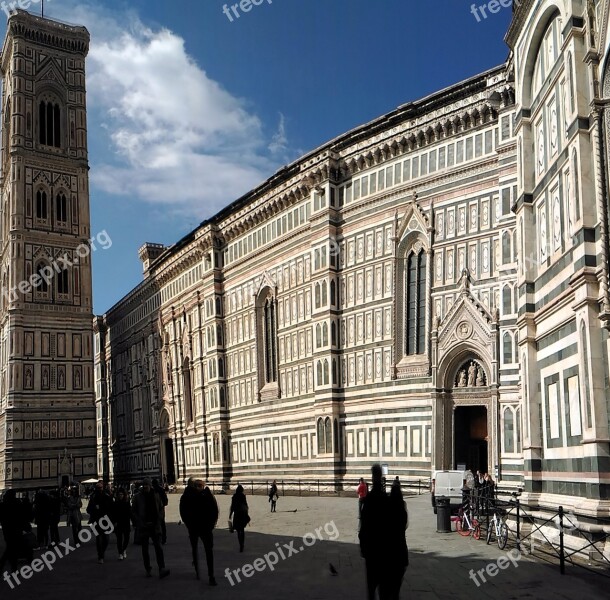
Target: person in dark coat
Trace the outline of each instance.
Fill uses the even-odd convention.
[[[383,489],[382,482],[382,471],[379,463],[372,466],[372,489],[365,499],[362,509],[359,535],[361,554],[365,558],[368,599],[375,600],[375,595],[378,587],[380,600],[391,600],[395,598],[396,589],[401,589],[398,580],[398,567],[405,569],[402,543],[407,544],[404,538],[405,527],[404,516],[397,503],[392,503],[390,498]]]
[[[274,480],[271,485],[269,491],[269,501],[271,504],[271,511],[269,512],[276,512],[276,504],[278,497],[278,490],[276,480]]]
[[[31,531],[31,525],[28,518],[27,509],[17,498],[14,490],[10,489],[5,492],[2,502],[0,504],[0,524],[5,542],[5,550],[3,554],[0,558],[0,573],[4,571],[4,566],[8,562],[13,572],[17,570],[18,559],[24,531]]]
[[[113,521],[115,525],[115,533],[117,541],[117,548],[120,561],[127,558],[126,551],[128,547],[130,539],[132,514],[129,499],[124,489],[119,488],[117,492],[114,507]]]
[[[104,488],[103,482],[99,481],[93,493],[90,498],[87,508],[87,512],[89,515],[89,524],[98,523],[104,517],[112,521],[113,507],[113,501],[112,497],[108,495]],[[100,528],[98,528],[96,538],[96,545],[98,560],[98,564],[103,564],[106,550],[108,545],[108,534]]]
[[[74,544],[78,543],[78,535],[82,528],[82,515],[81,511],[82,505],[82,501],[80,497],[78,488],[75,485],[71,490],[65,501],[67,514],[67,525],[71,527],[73,540]]]
[[[244,490],[243,485],[238,485],[232,499],[229,518],[233,517],[233,527],[237,533],[240,550],[240,552],[244,552],[245,528],[251,520],[248,513],[249,509]]]
[[[390,494],[390,528],[387,539],[389,560],[387,580],[386,587],[388,600],[398,600],[403,579],[406,569],[409,563],[408,556],[408,549],[405,534],[408,524],[408,514],[401,490],[400,483],[393,485]]]
[[[34,515],[37,531],[36,530],[37,536],[38,547],[43,550],[46,549],[49,544],[50,510],[50,503],[48,495],[43,490],[39,490],[35,495],[34,504]]]
[[[59,490],[53,490],[48,494],[49,527],[51,543],[59,544],[60,540],[59,537],[59,524],[61,517],[61,502]]]
[[[189,478],[189,482],[180,500],[180,515],[188,530],[192,551],[193,564],[195,568],[197,580],[199,577],[198,543],[201,538],[205,550],[209,581],[209,585],[213,586],[217,585],[214,574],[213,539],[213,530],[216,525],[219,513],[216,501],[209,488],[204,486],[204,481]]]
[[[152,479],[152,486],[155,491],[159,496],[162,502],[163,508],[162,518],[161,525],[162,532],[161,537],[161,541],[162,545],[165,545],[167,541],[167,533],[165,517],[165,508],[168,504],[168,498],[166,493],[163,487],[159,483],[157,479]]]
[[[142,556],[147,576],[150,577],[152,571],[149,553],[149,540],[152,542],[155,552],[159,575],[161,579],[169,575],[170,571],[165,566],[163,550],[161,544],[161,536],[162,532],[161,523],[163,508],[162,500],[152,487],[150,479],[144,479],[141,491],[133,498],[133,516],[136,528],[136,537],[142,548]]]

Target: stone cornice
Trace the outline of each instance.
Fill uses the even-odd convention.
[[[519,4],[513,3],[513,18],[504,39],[508,46],[513,50],[517,39],[526,21],[535,0],[522,0]]]

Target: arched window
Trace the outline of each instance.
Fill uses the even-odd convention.
[[[503,315],[507,315],[512,314],[512,291],[511,287],[507,285],[503,289]]]
[[[326,361],[325,359],[323,368],[324,372],[324,384],[327,385],[329,384],[329,363],[327,359]]]
[[[322,329],[322,344],[324,347],[328,346],[328,324],[324,322]]]
[[[318,323],[316,326],[316,348],[320,348],[322,344],[321,329],[321,325]]]
[[[330,302],[331,306],[335,306],[337,304],[336,301],[336,284],[334,280],[332,280],[330,284]]]
[[[422,248],[417,254],[413,251],[407,256],[405,268],[405,355],[425,354],[426,324],[426,275],[427,257],[425,252]]]
[[[223,358],[219,358],[218,362],[219,368],[218,366],[219,376],[220,378],[224,378],[225,376],[224,362]]]
[[[37,295],[48,296],[50,291],[49,281],[52,276],[54,272],[52,268],[41,261],[36,267],[36,273],[40,278],[39,283],[36,289],[37,291]]]
[[[328,289],[327,282],[323,280],[321,287],[321,298],[322,306],[326,306],[328,303]]]
[[[321,284],[317,283],[315,285],[315,308],[320,308],[321,304],[320,285]]]
[[[39,104],[39,142],[44,145],[61,148],[61,111],[59,104],[48,101],[41,101]]]
[[[65,195],[62,191],[56,195],[56,221],[62,224],[66,224],[68,220],[67,205],[67,200]]]
[[[504,430],[504,451],[507,453],[514,453],[515,449],[514,438],[514,413],[510,407],[506,407],[503,412]]]
[[[513,344],[511,334],[505,331],[503,338],[503,364],[511,364],[513,361]]]
[[[323,384],[323,380],[322,365],[321,361],[318,361],[317,366],[316,372],[317,378],[317,383],[319,387]]]
[[[535,61],[533,74],[531,99],[533,100],[551,75],[554,66],[559,56],[559,51],[562,43],[561,36],[561,21],[558,12],[551,21],[547,27],[541,41]]]
[[[47,220],[48,216],[48,210],[47,195],[44,190],[38,190],[36,197],[36,218],[40,220]]]
[[[511,237],[509,231],[504,231],[502,235],[502,263],[507,264],[511,262]]]
[[[185,420],[188,425],[193,421],[193,406],[191,382],[190,361],[188,357],[184,361],[182,369],[183,387],[183,398],[185,413]]]
[[[328,416],[325,420],[325,449],[326,453],[332,453],[332,421]]]
[[[515,416],[515,440],[516,452],[519,453],[522,451],[521,428],[521,411],[520,407],[516,409]]]
[[[332,359],[332,384],[335,385],[338,383],[337,372],[337,363],[336,359]]]
[[[334,421],[334,452],[338,454],[340,452],[339,447],[339,437],[338,422],[336,418]]]
[[[276,303],[273,298],[268,297],[265,302],[263,307],[264,323],[264,351],[265,373],[265,383],[277,382],[277,328]]]
[[[325,434],[324,423],[322,419],[323,418],[319,418],[317,422],[317,432],[318,450],[318,454],[325,454]]]
[[[331,342],[332,346],[336,346],[337,345],[336,332],[336,326],[335,322],[332,322],[331,325]]]
[[[67,267],[60,272],[56,275],[57,283],[57,291],[58,295],[65,295],[69,294],[69,273]]]

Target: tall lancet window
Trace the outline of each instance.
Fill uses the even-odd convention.
[[[276,303],[270,295],[265,301],[263,309],[264,323],[264,336],[265,346],[264,350],[265,364],[265,383],[277,382],[277,330]]]
[[[405,355],[425,354],[426,332],[426,281],[427,259],[426,253],[423,248],[417,254],[414,250],[408,254],[405,264]]]

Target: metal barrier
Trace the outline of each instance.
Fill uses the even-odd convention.
[[[495,488],[484,496],[475,490],[464,493],[464,502],[469,502],[473,506],[482,529],[486,533],[490,526],[490,517],[496,509],[500,511],[508,527],[509,539],[519,551],[527,552],[524,548],[525,543],[530,540],[529,554],[546,557],[558,561],[561,575],[566,574],[566,563],[606,577],[610,577],[610,551],[605,552],[603,546],[610,543],[610,519],[598,519],[593,523],[581,523],[561,506],[555,511],[539,506],[529,506],[521,501],[517,492],[501,491]],[[574,559],[585,554],[590,562],[595,563],[604,569],[595,569]],[[549,528],[557,532],[555,536],[550,534]],[[486,539],[487,535],[481,535],[481,539]],[[569,545],[565,540],[569,534]]]

